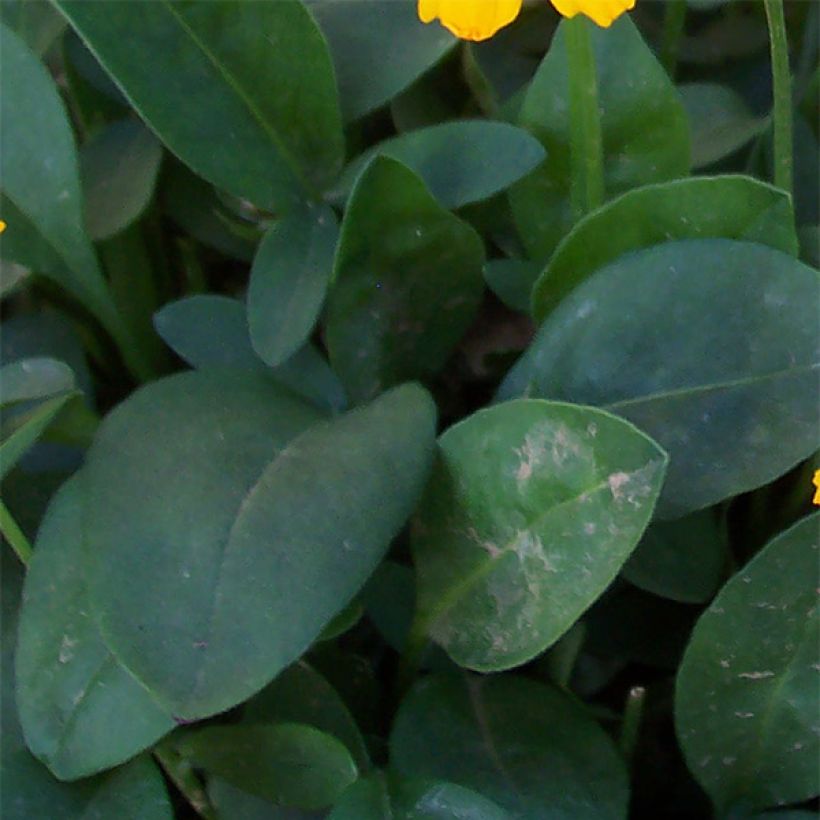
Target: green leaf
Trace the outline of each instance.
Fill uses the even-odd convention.
[[[511,820],[511,815],[475,791],[454,784],[424,780],[402,778],[392,774],[377,773],[365,779],[360,779],[346,790],[328,816],[328,820],[454,820]]]
[[[689,83],[678,87],[689,120],[692,136],[692,168],[701,168],[715,163],[736,152],[764,130],[769,122],[768,118],[754,115],[741,97],[730,87],[713,83]]]
[[[74,389],[75,383],[74,374],[68,365],[55,359],[38,357],[19,360],[0,367],[0,404],[5,405],[45,398]]]
[[[342,4],[334,0],[311,0],[309,5],[329,43],[335,67],[344,119],[349,122],[367,114],[390,100],[444,56],[457,42],[451,34],[438,26],[426,26],[419,21],[415,2],[411,0],[393,0],[388,3],[378,0],[348,0]]]
[[[274,725],[210,726],[194,733],[179,743],[179,751],[197,765],[223,778],[229,783],[249,793],[286,806],[308,809],[320,809],[330,805],[357,777],[356,765],[344,745],[334,737],[309,726],[293,723]]]
[[[264,237],[253,262],[247,299],[248,326],[253,347],[263,361],[273,367],[282,364],[307,341],[319,317],[333,269],[339,224],[334,213],[328,206],[295,212],[276,223]]]
[[[323,812],[308,811],[279,805],[235,787],[220,777],[212,776],[208,778],[208,796],[217,813],[217,818],[229,818],[229,820],[320,820],[324,816]]]
[[[50,278],[82,302],[110,328],[113,308],[93,248],[84,231],[77,155],[67,114],[54,83],[45,68],[14,33],[0,24],[0,63],[5,80],[0,102],[0,139],[4,147],[0,157],[0,178],[2,182],[2,214],[8,226],[0,239],[0,254]]]
[[[719,587],[727,559],[727,544],[719,524],[718,514],[712,509],[706,509],[674,521],[655,523],[651,525],[623,568],[623,576],[633,584],[651,593],[685,603],[704,603],[710,600]]]
[[[41,526],[25,582],[16,657],[17,695],[21,722],[29,748],[61,779],[76,779],[112,767],[136,755],[174,727],[174,722],[151,698],[146,690],[119,664],[103,642],[90,609],[82,568],[83,546],[82,508],[84,499],[82,478],[78,476],[65,484],[52,501]],[[116,723],[117,731],[109,731]]]
[[[395,769],[406,776],[448,781],[475,790],[512,814],[527,820],[599,820],[627,817],[628,780],[623,761],[606,734],[590,719],[585,709],[560,691],[518,676],[478,677],[430,676],[416,685],[400,707],[390,739],[391,762]]]
[[[484,268],[484,276],[488,286],[502,302],[512,309],[521,312],[529,312],[531,294],[534,282],[538,279],[540,272],[540,265],[526,260],[512,259],[495,259],[487,262]]]
[[[607,195],[612,196],[634,187],[684,176],[689,170],[689,136],[685,113],[675,88],[626,14],[606,30],[593,26],[591,33],[597,69]],[[570,143],[568,109],[568,68],[563,21],[557,29],[548,52],[532,81],[523,103],[519,122],[539,139],[547,151],[547,158],[540,168],[511,190],[511,200],[514,216],[522,239],[532,259],[545,261],[573,224],[569,199],[570,183]]]
[[[278,367],[271,369],[257,356],[251,344],[245,306],[236,299],[212,294],[202,294],[185,298],[166,305],[154,315],[154,325],[158,333],[177,355],[197,369],[228,367],[258,372],[300,394],[322,409],[339,412],[345,408],[346,400],[340,383],[321,354],[311,345],[306,345]]]
[[[112,773],[102,784],[77,820],[111,820],[116,817],[125,820],[173,820],[174,814],[162,775],[154,762],[147,756],[135,760]]]
[[[747,809],[760,809],[808,800],[820,792],[820,776],[817,765],[820,750],[817,729],[817,678],[819,665],[820,623],[817,610],[818,566],[818,529],[820,513],[814,513],[774,539],[727,583],[696,625],[678,674],[675,710],[676,730],[690,769],[724,816],[733,805]]]
[[[230,0],[202,3],[162,0],[148,4],[121,3],[111,7],[74,0],[54,0],[56,4],[129,99],[132,105],[168,147],[197,173],[218,186],[263,207],[286,210],[311,191],[332,182],[342,162],[344,146],[332,65],[325,41],[305,7],[295,0],[261,0],[251,3]]]
[[[667,457],[654,442],[624,421],[599,410],[536,400],[521,400],[482,410],[447,431],[438,441],[438,457],[414,526],[412,547],[417,573],[417,629],[431,635],[459,665],[482,671],[495,671],[519,665],[541,653],[565,632],[613,580],[648,524],[662,481]]]
[[[158,174],[162,155],[161,146],[154,136],[136,119],[127,119],[110,124],[84,144],[80,153],[81,172],[85,197],[85,221],[90,237],[95,240],[107,239],[120,232],[141,216],[151,199]]]
[[[797,256],[797,240],[790,197],[784,192],[750,177],[728,176],[693,178],[644,187],[627,193],[583,218],[562,241],[534,286],[532,294],[532,309],[535,320],[540,323],[569,293],[597,270],[627,253],[672,240],[718,238],[746,240],[764,244]]]
[[[301,660],[279,674],[273,682],[246,704],[243,714],[243,722],[247,724],[290,723],[306,724],[334,736],[345,745],[360,770],[367,770],[370,766],[367,750],[360,731],[344,702],[332,686],[318,672]]]
[[[9,28],[17,33],[34,53],[42,57],[64,30],[65,23],[47,0],[4,0],[0,6],[0,20]]]
[[[371,405],[326,424],[317,424],[319,412],[254,374],[212,370],[182,374],[156,382],[136,392],[104,420],[87,459],[87,575],[91,599],[105,638],[116,655],[174,715],[190,720],[217,713],[248,698],[301,655],[331,619],[356,594],[412,510],[422,488],[432,455],[435,411],[429,396],[415,385],[397,389]]]
[[[13,421],[15,429],[0,444],[0,478],[5,477],[21,458],[36,442],[69,400],[80,394],[76,391],[71,391],[43,401],[32,410],[21,417],[15,417]]]
[[[432,194],[444,207],[452,209],[485,199],[505,189],[531,171],[545,158],[545,151],[539,142],[526,131],[506,123],[483,120],[460,120],[411,131],[381,142],[366,151],[347,167],[336,189],[336,195],[341,201],[346,197],[361,172],[375,155],[387,156],[402,162],[422,179]]]
[[[326,335],[330,360],[353,402],[366,401],[390,386],[406,380],[435,374],[443,365],[476,314],[483,290],[482,274],[483,250],[480,238],[470,226],[440,206],[415,174],[392,158],[376,157],[358,179],[346,211],[336,261],[334,282],[328,300]]]
[[[572,292],[547,319],[528,350],[499,389],[499,399],[528,395],[600,406],[627,418],[658,442],[669,453],[670,463],[657,515],[672,519],[767,483],[810,455],[817,446],[818,341],[816,307],[820,298],[818,273],[780,252],[758,244],[716,239],[670,242],[625,256],[596,272]]]

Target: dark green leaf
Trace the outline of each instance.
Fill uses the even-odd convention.
[[[296,352],[308,339],[320,314],[333,268],[339,226],[331,208],[322,207],[296,212],[276,223],[263,239],[253,262],[247,299],[248,324],[253,347],[263,361],[273,367],[280,365]]]
[[[213,183],[262,207],[289,208],[315,186],[320,188],[332,181],[340,166],[344,150],[340,117],[331,61],[323,37],[305,8],[295,0],[261,0],[251,3],[228,0],[204,3],[162,0],[146,4],[119,3],[111,7],[79,0],[54,0],[56,4],[143,117],[167,146],[195,171]]]
[[[85,196],[85,221],[90,237],[95,240],[106,239],[120,232],[141,215],[151,199],[159,170],[162,154],[159,142],[138,120],[130,119],[112,123],[83,145],[80,155],[82,179]]]
[[[441,58],[456,42],[452,35],[437,26],[425,26],[419,21],[414,0],[350,0],[340,3],[335,0],[310,0],[309,5],[330,45],[340,92],[342,110],[346,121],[354,120],[389,101]]]
[[[597,270],[627,253],[672,240],[711,238],[743,239],[764,244],[797,256],[797,245],[791,201],[786,193],[750,177],[734,176],[693,178],[649,186],[629,192],[582,219],[561,242],[533,288],[532,309],[536,321],[541,322],[569,293]]]
[[[424,679],[410,693],[399,710],[391,736],[391,763],[400,774],[452,782],[479,792],[516,817],[537,820],[599,820],[627,817],[628,780],[623,761],[606,734],[592,721],[582,706],[557,690],[517,676],[467,677],[435,676]]]
[[[540,265],[527,260],[511,259],[488,260],[484,268],[484,276],[488,286],[507,306],[514,310],[527,313],[530,309],[532,288],[541,271]]]
[[[105,638],[117,656],[176,716],[192,719],[217,713],[246,699],[299,657],[363,584],[410,513],[423,486],[432,454],[435,414],[430,397],[418,387],[403,386],[365,408],[297,435],[319,419],[317,411],[255,375],[213,370],[181,374],[140,389],[105,419],[88,457],[87,571],[90,595]]]
[[[0,21],[18,34],[35,54],[42,56],[65,29],[65,23],[47,0],[4,0],[0,5]]]
[[[357,778],[356,766],[344,745],[334,737],[309,726],[293,723],[274,725],[213,726],[205,728],[187,737],[179,746],[180,752],[198,765],[244,791],[284,805],[307,809],[319,809],[331,805],[345,788]]]
[[[413,551],[417,572],[417,622],[461,665],[484,672],[519,666],[552,645],[612,582],[648,523],[663,480],[666,456],[649,438],[615,416],[590,408],[523,399],[480,411],[446,432],[438,441],[438,458],[413,529]]]
[[[509,374],[498,394],[503,399],[523,394],[601,406],[623,416],[655,439],[670,454],[670,464],[657,512],[662,517],[675,518],[769,482],[812,453],[817,445],[818,340],[816,307],[820,298],[820,280],[816,272],[783,253],[758,244],[717,239],[671,242],[627,255],[595,273],[574,290],[545,321],[529,350]]]
[[[818,794],[820,785],[817,762],[820,755],[817,727],[817,681],[820,664],[820,621],[817,610],[817,591],[819,578],[818,545],[819,513],[813,514],[770,542],[751,562],[732,577],[697,623],[678,674],[675,709],[677,732],[690,769],[724,815],[732,805],[760,809],[804,801]]]
[[[208,795],[217,812],[218,818],[226,820],[321,820],[326,814],[321,811],[310,811],[279,805],[235,787],[220,777],[212,776],[208,778]]]
[[[173,820],[174,814],[162,775],[150,757],[141,757],[112,773],[101,785],[77,820],[169,820]]]
[[[26,358],[0,367],[0,404],[4,405],[44,398],[72,390],[75,385],[74,373],[65,363],[49,358]]]
[[[358,179],[345,215],[335,269],[335,280],[328,299],[327,340],[330,360],[353,401],[363,401],[404,380],[432,375],[441,368],[474,317],[484,289],[481,273],[483,250],[480,238],[470,226],[439,206],[419,178],[396,160],[377,156]]]
[[[345,198],[366,164],[376,155],[391,157],[403,163],[421,178],[432,193],[444,207],[452,209],[485,199],[503,190],[532,170],[544,159],[545,151],[539,142],[527,132],[506,123],[483,120],[460,120],[411,131],[379,143],[356,159],[346,170],[337,188],[339,199]]]
[[[16,661],[17,690],[20,718],[29,748],[61,779],[76,779],[119,764],[149,746],[174,727],[174,722],[151,698],[146,690],[119,664],[103,642],[90,609],[82,568],[83,538],[82,517],[84,487],[79,476],[65,485],[53,500],[41,526],[26,579],[21,613]],[[109,731],[116,723],[118,731]]]
[[[597,70],[605,167],[606,192],[610,197],[634,187],[686,175],[689,169],[689,136],[685,113],[675,88],[628,16],[624,15],[608,29],[591,28]],[[534,259],[545,261],[572,225],[569,197],[570,185],[570,152],[567,56],[563,22],[556,32],[549,50],[531,83],[521,110],[519,122],[541,141],[547,152],[547,158],[540,168],[511,190],[511,200],[516,223],[527,250]]]

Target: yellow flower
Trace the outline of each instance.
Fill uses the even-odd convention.
[[[7,226],[6,222],[2,220],[0,220],[0,233],[4,232]]]
[[[438,19],[444,27],[462,39],[480,41],[490,38],[500,29],[512,22],[520,11],[523,0],[418,0],[418,15],[423,24]],[[635,7],[635,0],[551,0],[556,9],[565,17],[573,17],[579,13],[586,15],[600,26],[608,27],[623,13]]]
[[[813,478],[813,483],[816,489],[813,499],[813,504],[820,506],[820,469],[815,471]]]

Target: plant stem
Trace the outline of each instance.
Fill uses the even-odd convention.
[[[411,625],[399,663],[396,685],[397,701],[401,698],[410,686],[417,675],[429,642],[428,631],[429,624],[427,618],[420,618],[417,614]]]
[[[670,78],[674,80],[676,73],[681,39],[685,28],[687,5],[687,0],[667,0],[665,7],[660,59]]]
[[[604,199],[603,152],[596,69],[588,22],[582,14],[564,21],[569,72],[569,100],[571,155],[571,201],[573,213],[576,220],[601,205]]]
[[[2,500],[0,500],[0,530],[20,560],[24,565],[28,564],[33,553],[32,548],[28,540],[12,516]]]
[[[620,738],[620,747],[624,757],[629,764],[632,760],[637,742],[645,701],[646,691],[644,687],[636,686],[631,688],[628,694],[625,706]]]
[[[206,820],[216,820],[217,816],[202,785],[194,773],[190,763],[167,744],[161,744],[153,749],[153,754],[157,761],[170,779],[198,815]]]
[[[783,0],[764,0],[769,30],[773,85],[774,157],[774,181],[776,186],[792,194],[793,190],[792,94],[788,44],[783,5]]]

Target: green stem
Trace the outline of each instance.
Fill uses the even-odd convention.
[[[571,206],[576,220],[601,205],[604,200],[603,152],[596,69],[588,22],[582,14],[564,21],[569,70],[569,99],[571,154]]]
[[[776,186],[792,194],[793,190],[792,94],[789,61],[789,51],[783,5],[783,0],[764,0],[769,30],[773,84],[774,158],[774,181]]]
[[[399,663],[396,687],[398,701],[409,688],[418,673],[426,650],[429,643],[429,623],[427,618],[421,618],[417,615],[412,622]]]
[[[677,68],[681,40],[685,26],[687,6],[687,0],[666,0],[661,49],[661,62],[670,78],[674,80]]]
[[[2,500],[0,500],[0,531],[17,555],[19,559],[24,565],[28,564],[33,553],[32,548],[28,540],[12,516]]]
[[[619,744],[623,755],[627,763],[631,763],[637,742],[644,709],[646,692],[645,687],[637,686],[630,689],[626,700]]]
[[[153,749],[153,754],[157,761],[170,779],[198,815],[206,820],[217,820],[217,815],[202,785],[196,776],[189,762],[166,744],[158,746]]]
[[[570,680],[586,636],[586,629],[583,623],[579,621],[560,639],[546,655],[546,664],[551,678],[556,685],[564,689],[569,687]]]

